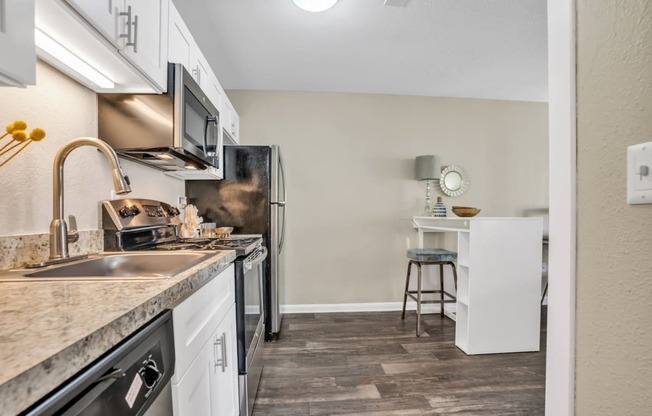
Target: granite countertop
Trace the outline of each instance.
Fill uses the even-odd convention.
[[[175,306],[208,281],[225,269],[236,257],[234,251],[222,251],[191,268],[168,279],[132,281],[98,281],[0,282],[0,415],[14,415],[40,399],[160,313]]]

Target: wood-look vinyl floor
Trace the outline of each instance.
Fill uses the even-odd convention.
[[[545,308],[542,313],[541,352],[467,356],[454,345],[454,322],[438,315],[424,315],[422,323],[423,332],[420,338],[415,337],[415,316],[413,311],[402,322],[399,312],[309,314],[284,315],[280,339],[265,344],[263,375],[256,399],[253,416],[368,415],[531,415],[544,415],[545,358]]]

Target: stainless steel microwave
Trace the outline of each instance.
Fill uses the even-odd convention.
[[[170,175],[186,179],[221,179],[223,161],[222,148],[222,132],[220,116],[216,107],[203,92],[197,83],[182,65],[169,63],[168,72],[168,91],[164,94],[98,94],[98,123],[99,137],[113,147],[120,156],[164,171]]]

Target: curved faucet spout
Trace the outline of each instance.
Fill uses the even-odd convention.
[[[64,259],[69,257],[68,248],[68,241],[75,236],[69,236],[67,226],[63,218],[64,206],[64,200],[63,195],[64,185],[63,181],[64,173],[64,163],[68,155],[75,149],[84,146],[90,146],[95,147],[101,151],[107,158],[112,168],[112,172],[115,190],[119,194],[125,194],[131,191],[128,178],[123,172],[115,152],[108,144],[101,140],[95,138],[85,137],[81,137],[70,141],[63,146],[57,153],[54,159],[53,174],[53,219],[50,225],[50,260],[57,260]]]

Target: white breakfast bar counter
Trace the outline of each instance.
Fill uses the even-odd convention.
[[[0,382],[0,415],[15,415],[57,387],[166,309],[171,309],[227,268],[235,259],[235,252],[230,250],[218,252],[192,267],[169,278],[153,280],[14,282],[0,282]]]
[[[419,246],[423,247],[424,233],[435,232],[457,232],[457,267],[458,281],[456,311],[456,346],[468,355],[477,354],[540,351],[540,304],[541,292],[543,219],[534,217],[505,217],[451,218],[413,217],[412,221],[419,234]]]

